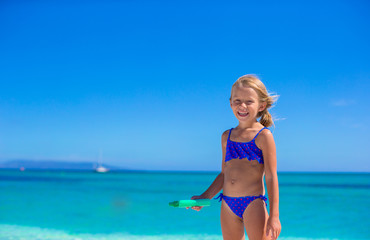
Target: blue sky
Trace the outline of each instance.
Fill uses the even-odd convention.
[[[277,147],[278,171],[370,171],[370,110],[369,98],[370,82],[370,4],[366,1],[264,1],[263,4],[250,1],[235,1],[228,4],[222,1],[0,1],[0,161],[16,159],[84,161],[96,161],[102,150],[104,163],[132,169],[161,170],[219,170],[221,165],[221,151],[220,138],[223,131],[236,126],[237,122],[230,109],[228,100],[232,83],[240,76],[249,73],[257,74],[271,92],[279,94],[280,98],[271,112],[276,119],[273,131]]]

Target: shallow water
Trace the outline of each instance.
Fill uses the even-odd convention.
[[[123,239],[222,239],[219,218],[220,203],[214,199],[211,206],[199,212],[189,210],[169,207],[168,202],[175,200],[188,198],[203,191],[212,183],[218,173],[172,173],[150,172],[128,172],[100,174],[88,172],[36,172],[0,171],[0,239]],[[370,239],[369,225],[366,220],[370,210],[370,174],[279,173],[280,193],[280,216],[283,229],[279,239]]]

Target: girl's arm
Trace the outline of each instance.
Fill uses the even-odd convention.
[[[274,139],[272,133],[269,131],[264,131],[260,140],[260,148],[263,153],[265,172],[265,177],[267,189],[269,200],[270,209],[270,213],[266,229],[266,235],[269,235],[270,230],[275,240],[279,235],[281,230],[281,226],[279,218],[279,190],[277,172],[276,149]]]
[[[213,182],[210,186],[205,192],[201,194],[202,197],[212,199],[216,194],[222,190],[224,181],[224,172],[225,160],[224,162],[226,151],[226,146],[228,134],[228,131],[225,131],[222,135],[221,139],[222,149],[222,167],[221,171]]]
[[[210,186],[209,186],[207,190],[199,196],[193,196],[192,199],[200,199],[205,198],[212,199],[216,194],[222,190],[224,181],[224,172],[225,160],[224,162],[226,151],[226,146],[228,135],[228,131],[225,131],[222,135],[221,139],[222,149],[222,169],[221,171]],[[197,210],[199,211],[202,207],[192,207],[192,209]]]
[[[213,182],[206,191],[199,196],[200,199],[209,198],[207,199],[212,199],[218,192],[222,190],[224,177],[222,172],[218,174],[218,175]],[[195,197],[194,199],[196,199]]]

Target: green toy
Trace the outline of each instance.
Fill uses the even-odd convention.
[[[210,199],[198,199],[194,200],[182,200],[171,202],[170,201],[169,206],[184,208],[186,207],[203,206],[210,206]]]

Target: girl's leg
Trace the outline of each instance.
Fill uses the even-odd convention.
[[[260,199],[255,199],[257,200],[252,201],[245,210],[243,216],[244,221],[244,225],[246,229],[247,235],[249,240],[262,240],[266,239],[265,232],[266,225],[268,217],[268,214],[265,203],[264,201]]]
[[[236,215],[231,210],[224,201],[222,201],[221,208],[221,225],[223,237],[224,240],[244,240],[245,238],[243,221]]]

